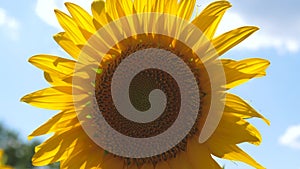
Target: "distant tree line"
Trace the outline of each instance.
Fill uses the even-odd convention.
[[[8,129],[4,127],[4,125],[0,123],[0,149],[3,149],[7,158],[6,163],[8,165],[14,167],[14,169],[37,169],[41,168],[46,169],[56,169],[60,168],[58,163],[45,167],[36,167],[32,166],[32,164],[31,159],[34,153],[34,147],[40,144],[40,142],[36,140],[30,141],[24,141],[19,137],[17,132]]]

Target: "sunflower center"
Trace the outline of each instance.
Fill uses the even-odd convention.
[[[201,114],[201,105],[194,110],[188,105],[182,105],[182,97],[186,100],[187,96],[192,95],[194,89],[187,86],[182,90],[182,84],[187,84],[194,83],[188,79],[181,80],[184,82],[179,82],[167,71],[159,69],[159,65],[163,67],[165,63],[161,63],[157,62],[158,66],[154,65],[148,67],[139,62],[138,59],[146,55],[152,55],[147,59],[151,64],[151,60],[155,58],[155,52],[162,58],[167,58],[167,62],[172,64],[170,68],[180,77],[188,77],[196,80],[195,84],[198,92],[196,96],[200,103],[200,97],[204,95],[202,90],[201,92],[198,66],[192,60],[193,54],[189,48],[186,49],[184,54],[172,47],[169,43],[156,44],[150,43],[155,41],[150,39],[148,42],[132,43],[133,38],[119,44],[126,44],[130,41],[132,45],[124,48],[120,54],[110,54],[115,56],[101,65],[102,72],[96,75],[95,88],[95,93],[97,104],[101,114],[110,127],[119,133],[129,137],[138,138],[152,138],[165,132],[173,126],[177,122],[178,127],[178,131],[186,131],[177,144],[171,147],[166,151],[157,155],[138,158],[123,157],[117,154],[115,156],[126,160],[128,165],[133,162],[139,165],[148,162],[155,164],[159,161],[175,157],[177,153],[186,150],[187,143],[187,139],[192,136],[198,131],[197,126],[197,120]],[[188,113],[179,116],[182,109],[195,112],[198,112],[189,117]],[[184,64],[189,70],[190,76],[185,72],[180,64]],[[126,61],[131,66],[123,71],[122,66]],[[179,118],[186,118],[183,123],[178,123]],[[141,68],[141,71],[135,72],[134,68]],[[116,78],[116,74],[121,74],[122,76]],[[112,92],[118,90],[117,96]],[[121,100],[117,103],[114,99]],[[127,74],[135,74],[131,77]],[[128,90],[125,90],[126,86],[128,85]],[[179,134],[175,132],[171,135]],[[125,101],[128,97],[129,102]],[[183,96],[181,92],[185,92]],[[122,93],[127,96],[125,98]],[[194,118],[196,120],[189,120]]]
[[[167,130],[174,122],[177,118],[180,108],[180,92],[177,82],[167,73],[158,69],[147,69],[137,74],[132,80],[129,87],[129,97],[132,105],[137,110],[139,114],[135,114],[132,112],[128,112],[130,116],[125,116],[121,114],[113,103],[113,99],[111,91],[111,79],[113,79],[113,73],[108,73],[105,71],[101,78],[108,79],[97,84],[96,93],[96,97],[98,101],[99,110],[101,111],[107,123],[117,131],[127,136],[138,138],[146,138],[155,136]],[[166,103],[161,103],[160,101],[163,96],[158,91],[162,91],[166,96]],[[116,64],[111,64],[109,69],[115,70],[118,65]],[[151,119],[145,122],[145,118]],[[135,117],[140,115],[139,120]],[[123,86],[123,83],[118,85]],[[155,91],[158,92],[155,96]],[[154,96],[150,97],[152,93]],[[153,111],[146,111],[151,109]],[[151,99],[153,103],[150,103]],[[135,119],[132,119],[134,115]]]

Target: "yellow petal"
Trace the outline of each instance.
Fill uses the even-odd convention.
[[[93,34],[96,30],[93,24],[93,19],[91,15],[82,8],[79,6],[75,4],[68,2],[64,4],[66,5],[66,6],[71,15],[74,19],[74,20],[80,28],[89,32]]]
[[[270,64],[271,63],[267,60],[256,58],[252,58],[248,59],[245,59],[240,61],[236,61],[227,59],[223,59],[221,60],[223,64],[224,70],[226,77],[226,83],[227,81],[226,88],[228,89],[232,88],[245,82],[246,82],[251,79],[251,78],[264,76],[266,74],[266,70]]]
[[[101,14],[101,13],[105,12],[105,1],[103,0],[95,0],[92,2],[91,9],[92,13],[95,18],[100,16]]]
[[[118,0],[107,0],[106,3],[106,11],[110,17],[114,20],[118,20],[117,19],[122,17],[126,15],[124,10],[122,6],[121,5],[123,2],[122,3]]]
[[[64,130],[68,130],[73,127],[79,124],[79,123],[76,112],[73,110],[64,110],[53,117],[41,126],[36,129],[33,133],[28,136],[28,139],[32,139],[33,137],[51,133],[54,132],[58,132]]]
[[[244,27],[238,28],[225,33],[212,40],[212,42],[213,46],[216,51],[217,57],[222,55],[229,50],[244,40],[248,37],[253,33],[259,29],[256,27],[250,26],[246,26]]]
[[[245,120],[240,117],[232,115],[232,114],[225,112],[224,113],[218,127],[217,128],[211,137],[208,141],[212,144],[216,144],[219,142],[223,142],[224,146],[226,144],[237,144],[245,142],[248,142],[253,144],[258,145],[260,144],[262,139],[260,134],[258,130],[252,125]]]
[[[221,63],[225,63],[225,66],[230,66],[228,67],[234,68],[242,72],[246,73],[257,74],[261,76],[265,75],[266,74],[265,72],[266,66],[267,68],[270,64],[271,63],[267,60],[259,58],[248,58],[250,59],[245,59],[240,61],[236,61],[227,59],[223,60],[225,61]]]
[[[55,56],[47,55],[37,55],[30,58],[29,61],[31,63],[37,67],[45,71],[44,76],[47,81],[54,86],[70,86],[72,82],[73,70],[75,66],[75,62],[71,60],[66,59]]]
[[[79,44],[85,44],[86,42],[86,40],[82,34],[77,24],[71,17],[64,13],[58,10],[55,10],[55,13],[58,20],[63,29],[65,30],[68,36],[76,45]]]
[[[165,7],[164,11],[168,11],[166,12],[171,15],[175,15],[176,16],[178,11],[179,5],[177,1],[178,0],[167,0],[165,3]]]
[[[220,122],[218,127],[214,133],[209,140],[204,143],[208,147],[212,154],[218,157],[227,159],[232,160],[240,161],[248,164],[259,169],[263,169],[263,167],[254,160],[248,155],[237,147],[236,144],[244,142],[249,142],[258,145],[261,141],[261,137],[257,129],[243,119],[226,112],[224,112],[223,116]]]
[[[46,88],[27,95],[22,98],[21,97],[21,101],[25,102],[31,105],[42,108],[54,110],[61,110],[74,108],[73,107],[72,87],[60,86],[55,86],[57,87]]]
[[[94,19],[97,22],[94,22],[94,23],[97,28],[98,29],[102,27],[102,26],[107,24],[108,22],[107,18],[106,17],[105,5],[105,1],[103,0],[94,0],[91,6],[92,12]]]
[[[133,14],[133,5],[134,7],[133,2],[132,0],[124,0],[122,1],[117,1],[120,6],[123,10],[126,15],[127,16]],[[123,3],[120,3],[121,2]]]
[[[87,146],[80,148],[82,149],[77,149],[72,153],[68,159],[61,161],[61,168],[66,169],[99,169],[102,162],[103,162],[104,150],[96,145],[92,145],[94,146]],[[83,146],[86,144],[82,143]]]
[[[186,20],[190,20],[191,17],[194,10],[195,5],[196,1],[197,0],[180,0],[178,8],[178,15],[176,15]]]
[[[149,6],[150,4],[153,5],[152,10],[152,12],[162,13],[166,13],[168,11],[165,11],[165,6],[164,6],[166,1],[168,0],[161,0],[152,2],[154,1],[152,0],[150,0],[148,4],[148,10],[150,6]],[[134,1],[138,1],[140,0],[136,0]]]
[[[231,7],[231,4],[227,1],[217,1],[212,3],[203,10],[192,22],[194,24],[204,33],[209,40],[211,40],[212,39],[221,20],[223,16],[227,9]]]
[[[78,59],[79,55],[81,51],[79,47],[75,45],[75,43],[67,37],[65,33],[64,32],[60,32],[62,33],[59,33],[55,35],[54,34],[54,39],[57,43],[58,44],[71,56],[75,59]]]
[[[212,151],[214,155],[220,158],[222,158],[230,160],[240,161],[252,166],[256,168],[257,169],[266,169],[258,163],[246,153],[238,147],[239,146],[233,145],[223,144],[221,140],[220,142],[214,143],[216,144],[211,143],[209,147],[211,151]]]
[[[65,132],[59,133],[57,133],[49,139],[42,143],[41,145],[37,146],[35,150],[36,152],[32,159],[33,165],[37,166],[41,166],[50,164],[67,158],[74,150],[78,150],[83,149],[88,146],[92,144],[91,142],[84,132],[80,126],[77,127],[72,129]]]
[[[50,73],[53,73],[64,76],[69,76],[73,75],[74,68],[75,66],[75,62],[71,60],[55,56],[47,55],[38,55],[31,57],[29,60],[30,63],[43,70]]]
[[[56,86],[68,86],[72,85],[72,80],[73,70],[75,63],[76,62],[66,59],[55,56],[45,55],[37,55],[30,58],[29,61],[31,63],[37,67],[43,70],[44,70],[44,76],[45,78],[51,85]]]
[[[72,76],[60,76],[54,73],[52,73],[44,72],[44,78],[53,86],[71,86],[72,84]]]
[[[177,158],[173,158],[169,160],[168,159],[168,163],[171,169],[190,169],[192,168],[191,164],[190,164],[186,153],[185,152],[181,152],[177,154],[176,157]]]
[[[190,163],[193,169],[221,169],[221,168],[215,161],[211,156],[210,152],[206,146],[202,144],[199,144],[197,140],[196,142],[196,138],[192,138],[188,140],[187,151],[187,155]]]
[[[134,0],[133,4],[134,6],[135,12],[139,13],[148,12],[154,12],[153,9],[154,9],[156,5],[161,4],[163,3],[161,2],[160,2],[153,0]],[[163,0],[162,0],[163,2],[165,1]]]
[[[239,97],[235,95],[228,93],[227,92],[225,104],[225,110],[223,111],[234,114],[236,116],[241,117],[247,119],[245,118],[257,117],[262,119],[269,125],[270,125],[270,121],[260,114],[252,107],[249,104]]]

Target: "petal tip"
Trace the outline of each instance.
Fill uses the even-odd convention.
[[[31,57],[28,59],[28,62],[32,64],[32,62],[33,64],[38,55],[35,55]]]
[[[29,135],[27,137],[28,141],[32,140],[34,137],[35,136]]]
[[[29,97],[30,96],[27,95],[23,96],[20,100],[20,102],[23,102],[28,103],[29,101]]]
[[[60,16],[64,16],[67,15],[63,12],[57,9],[54,9],[54,12],[57,17]]]
[[[254,32],[259,30],[259,27],[255,26],[244,26],[244,28],[248,29],[250,31]],[[242,26],[242,28],[243,28],[243,27]]]
[[[74,3],[68,2],[63,3],[66,5],[64,6],[72,5]]]
[[[263,120],[269,127],[271,124],[270,120],[267,119],[263,117]]]
[[[64,4],[69,10],[69,8],[73,8],[75,6],[79,6],[74,3],[70,2],[65,2]]]
[[[54,11],[56,14],[62,12],[60,10],[56,9],[54,9]]]

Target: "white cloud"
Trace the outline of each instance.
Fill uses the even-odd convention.
[[[263,0],[265,1],[257,0],[247,0],[243,1],[235,0],[231,0],[232,7],[225,13],[224,17],[221,22],[220,26],[217,33],[219,34],[241,26],[250,25],[254,25],[260,27],[260,30],[256,32],[235,48],[236,49],[247,49],[251,50],[272,49],[276,50],[280,54],[291,53],[295,53],[300,52],[300,13],[298,8],[300,4],[300,1],[296,0],[290,0],[285,2],[281,1]],[[214,0],[197,0],[198,11],[201,10]]]
[[[42,20],[48,24],[57,28],[59,28],[59,26],[54,14],[53,10],[57,8],[57,3],[56,5],[55,1],[52,1],[38,0],[36,6],[35,10],[37,14]]]
[[[58,29],[61,29],[54,13],[54,9],[58,9],[63,11],[67,13],[67,11],[63,4],[66,2],[71,2],[76,4],[82,7],[88,11],[89,13],[90,9],[90,5],[92,1],[92,0],[50,0],[37,0],[35,11],[38,16],[46,23]]]
[[[0,9],[0,29],[5,35],[9,36],[9,38],[13,40],[17,40],[19,36],[20,23],[14,18],[10,16],[8,16],[5,10],[1,8]]]
[[[292,126],[288,128],[284,134],[279,138],[279,143],[283,145],[287,146],[291,148],[300,149],[300,125],[295,125],[297,126]]]
[[[263,27],[257,26],[261,28],[259,30],[253,34],[238,46],[237,49],[248,49],[252,50],[267,49],[273,48],[277,50],[280,54],[285,52],[289,52],[294,53],[298,52],[300,48],[300,42],[299,38],[292,37],[279,34],[274,34],[269,30]],[[239,14],[229,11],[224,15],[224,17],[221,22],[218,30],[216,34],[220,34],[236,28],[238,27],[250,25],[256,25],[250,22],[249,22]]]

